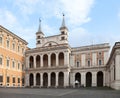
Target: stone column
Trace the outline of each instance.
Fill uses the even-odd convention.
[[[103,71],[103,86],[106,86],[106,80],[107,76],[106,78],[106,73],[107,72]],[[108,76],[108,78],[109,78],[109,77]]]
[[[51,85],[51,80],[50,73],[48,73],[48,87],[52,86]]]
[[[87,73],[83,72],[81,74],[81,86],[84,86],[85,88],[86,84],[86,74]]]
[[[29,66],[29,57],[30,56],[26,57],[26,67],[28,70]]]
[[[34,86],[36,86],[36,73],[34,73]]]
[[[34,68],[36,68],[36,55],[34,55]]]
[[[64,54],[64,64],[65,66],[69,66],[69,52],[67,50]]]
[[[56,72],[56,85],[54,86],[58,87],[58,72]]]
[[[71,77],[72,76],[71,78],[73,79],[71,79],[73,88],[75,85],[75,73],[72,73]]]
[[[48,57],[48,67],[51,67],[51,54],[49,52]]]
[[[43,55],[39,56],[41,57],[40,61],[41,59],[40,63],[42,64],[40,64],[42,68],[43,66]]]
[[[25,75],[25,86],[30,86],[29,83],[29,74],[27,72]]]
[[[69,85],[69,72],[64,72],[64,87],[70,86]]]
[[[58,53],[56,53],[56,65],[57,67],[59,62],[58,61]]]
[[[41,80],[40,78],[41,82],[41,87],[43,87],[43,73],[40,73],[40,76]]]
[[[94,88],[97,84],[97,80],[96,82],[97,78],[97,72],[92,72],[92,85]]]

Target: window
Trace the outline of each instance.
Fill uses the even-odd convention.
[[[12,49],[15,50],[15,43],[12,44]]]
[[[15,62],[13,60],[12,64],[12,68],[15,68]]]
[[[18,70],[20,70],[20,63],[18,63]]]
[[[9,60],[7,58],[7,67],[9,67]]]
[[[80,67],[80,63],[81,62],[77,61],[77,67]]]
[[[90,60],[88,60],[88,66],[90,66]]]
[[[37,44],[40,44],[40,41],[37,41]]]
[[[39,39],[40,39],[40,36],[36,37]]]
[[[2,37],[0,37],[0,44],[2,44]]]
[[[24,70],[24,65],[22,63],[22,70]]]
[[[9,48],[9,40],[7,40],[7,48]]]
[[[24,53],[24,48],[22,48],[22,53]]]
[[[99,60],[99,65],[102,65],[102,60]]]
[[[10,77],[8,75],[7,77],[7,83],[11,82],[10,81]]]
[[[2,65],[2,57],[0,57],[0,65]]]
[[[65,37],[61,37],[61,40],[65,40]]]
[[[63,32],[62,30],[61,34],[65,34],[64,30]]]
[[[13,77],[13,83],[15,83],[15,77]]]
[[[0,82],[3,82],[3,76],[0,76]]]
[[[20,47],[18,45],[18,53],[20,51]]]
[[[20,78],[18,78],[18,83],[20,83]]]
[[[99,52],[99,56],[100,55],[103,53]]]

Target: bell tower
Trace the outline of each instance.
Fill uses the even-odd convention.
[[[41,46],[42,40],[43,37],[44,39],[44,34],[41,29],[41,20],[39,18],[39,24],[38,31],[36,33],[36,47],[37,47]]]
[[[64,41],[68,43],[68,29],[65,24],[65,15],[63,13],[63,17],[62,24],[59,30],[60,30],[61,36],[61,41]]]

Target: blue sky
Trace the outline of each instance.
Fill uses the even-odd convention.
[[[65,20],[67,28],[68,26],[69,32],[69,43],[72,47],[76,47],[89,45],[93,44],[110,43],[110,45],[113,45],[116,41],[120,41],[120,0],[70,0],[0,0],[0,25],[4,26],[6,28],[19,36],[24,39],[30,44],[27,45],[31,48],[35,48],[36,46],[36,38],[35,33],[37,32],[39,23],[39,17],[42,21],[42,31],[44,32],[45,36],[50,36],[58,34],[60,34],[59,28],[60,28],[62,20],[62,13],[66,14],[65,15]]]

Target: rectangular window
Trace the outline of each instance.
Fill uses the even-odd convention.
[[[22,63],[22,70],[24,70],[24,65]]]
[[[18,83],[20,83],[20,78],[18,78]]]
[[[15,62],[13,60],[12,64],[12,68],[15,68]]]
[[[9,67],[9,60],[7,60],[7,67]]]
[[[7,40],[7,48],[9,48],[9,40]]]
[[[3,76],[0,76],[0,82],[3,82]]]
[[[2,65],[2,57],[0,57],[0,65]]]
[[[24,53],[24,48],[22,48],[22,53]]]
[[[2,37],[0,37],[0,44],[2,44]]]
[[[10,81],[10,77],[8,75],[7,77],[7,83],[11,82]]]
[[[78,60],[77,62],[77,67],[81,66],[80,65],[80,62]]]
[[[20,70],[20,63],[18,63],[18,70]]]
[[[13,50],[15,50],[15,46],[14,42],[12,46]]]
[[[20,51],[20,47],[18,45],[18,53]]]
[[[102,65],[102,61],[100,59],[99,61],[99,65]]]
[[[15,77],[13,77],[13,83],[15,83]]]
[[[90,60],[88,60],[88,66],[90,66]]]

